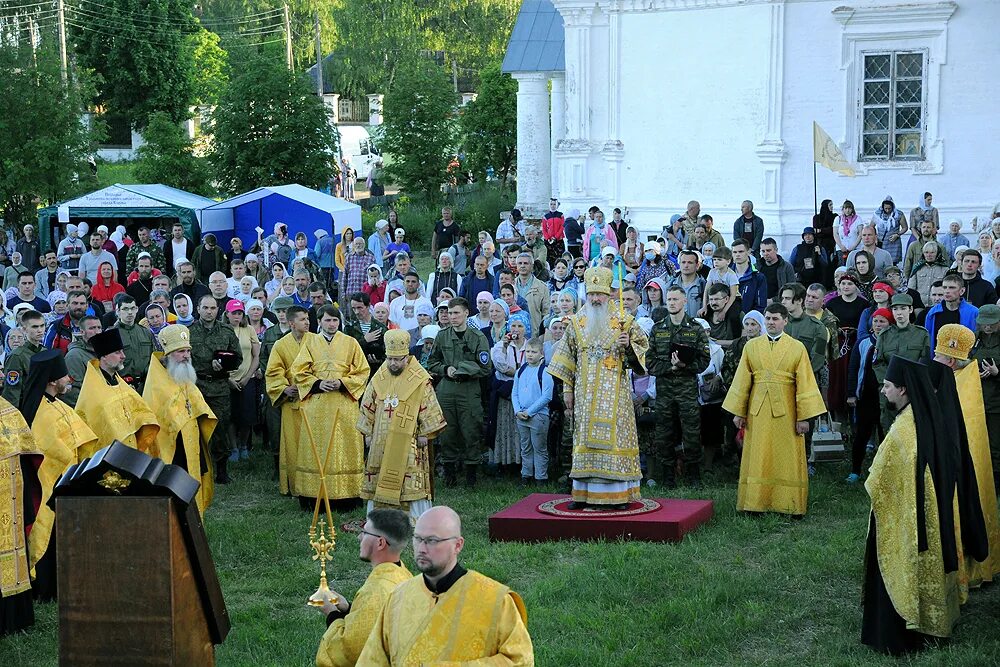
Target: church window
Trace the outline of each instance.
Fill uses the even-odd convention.
[[[919,160],[924,158],[925,106],[925,53],[921,51],[894,51],[863,54],[863,78],[861,96],[862,108],[860,152],[859,159],[870,161]]]

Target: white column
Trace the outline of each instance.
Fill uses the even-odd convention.
[[[548,74],[541,72],[516,72],[511,75],[518,82],[517,105],[517,206],[525,216],[539,215],[546,210],[551,190],[551,155],[549,113]]]
[[[369,94],[367,97],[369,105],[369,124],[372,126],[376,126],[381,125],[383,121],[382,116],[384,95],[380,94]]]
[[[551,149],[553,154],[558,143],[566,137],[566,121],[565,76],[563,72],[557,72],[552,75],[551,82]],[[553,163],[550,169],[551,173],[551,196],[559,198],[558,171]]]
[[[340,95],[335,93],[325,93],[322,97],[332,117],[332,124],[339,124],[339,101]]]

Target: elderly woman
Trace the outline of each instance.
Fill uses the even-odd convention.
[[[983,278],[993,283],[1000,277],[1000,238],[993,243],[991,253],[983,255],[983,262],[981,272]]]
[[[372,315],[375,320],[384,325],[390,330],[394,330],[399,328],[398,325],[389,320],[389,305],[383,302],[372,305]]]
[[[468,325],[482,331],[491,325],[490,312],[490,308],[495,299],[489,291],[481,291],[476,296],[475,302],[476,310],[475,314],[470,315],[468,319]]]
[[[3,276],[3,289],[5,292],[13,287],[16,290],[18,286],[18,277],[21,272],[27,271],[27,268],[23,265],[21,253],[15,251],[10,254],[11,264],[5,268]]]
[[[364,240],[359,237],[353,240],[350,247],[350,251],[345,258],[340,274],[340,292],[342,301],[351,295],[362,291],[368,277],[368,270],[375,260],[374,256],[367,250]]]
[[[908,229],[907,222],[905,216],[895,205],[891,196],[887,195],[878,209],[874,211],[870,221],[876,228],[876,233],[879,245],[890,254],[894,263],[898,264],[902,258],[902,246],[901,239]]]
[[[54,290],[48,294],[46,298],[50,306],[51,311],[45,315],[46,324],[47,326],[56,320],[66,315],[68,308],[68,300],[66,292],[59,290]]]
[[[491,356],[495,371],[491,401],[491,411],[494,437],[490,454],[490,463],[499,467],[520,464],[520,449],[515,416],[511,400],[514,376],[518,368],[524,361],[524,350],[528,328],[525,319],[516,315],[511,317],[508,323],[508,332],[495,342],[491,350]]]
[[[433,303],[436,307],[439,302],[438,293],[445,288],[451,288],[456,295],[461,292],[462,278],[454,269],[454,258],[448,250],[442,250],[439,256],[437,270],[428,276],[427,283],[427,292],[430,296]]]
[[[149,329],[153,335],[154,349],[162,353],[163,349],[158,338],[159,333],[167,324],[167,314],[161,304],[151,303],[145,307],[144,319],[140,321],[140,325],[144,326]]]

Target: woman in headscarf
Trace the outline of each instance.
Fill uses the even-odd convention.
[[[395,330],[399,328],[398,325],[389,320],[389,305],[383,302],[372,305],[372,315],[375,320],[384,325],[390,330]]]
[[[748,341],[761,335],[765,330],[764,316],[759,311],[751,311],[743,315],[742,324],[743,329],[742,336],[735,341],[729,348],[725,350],[721,370],[722,381],[727,391],[731,387],[745,347]],[[724,456],[727,464],[738,463],[737,449],[739,445],[737,441],[737,432],[731,420],[726,419],[725,437],[726,449]]]
[[[473,250],[469,259],[469,266],[472,266],[476,257],[482,254],[484,244],[487,243],[493,244],[493,239],[490,233],[485,230],[478,231],[477,240],[477,245]]]
[[[4,269],[3,280],[3,290],[6,291],[12,288],[16,290],[18,286],[18,278],[21,272],[27,271],[27,269],[22,263],[22,254],[16,251],[10,254],[11,264]]]
[[[557,305],[559,317],[571,317],[575,315],[579,307],[578,296],[576,290],[571,288],[566,288],[559,293]]]
[[[815,242],[822,248],[826,250],[827,256],[833,259],[836,246],[836,241],[834,235],[834,230],[837,224],[838,215],[834,212],[833,201],[830,199],[824,199],[821,204],[818,213],[813,216],[812,222],[812,226],[814,230]],[[831,261],[831,265],[835,262]]]
[[[284,296],[293,297],[296,293],[296,289],[294,277],[289,275],[284,278],[281,282],[281,286],[277,295],[275,296]]]
[[[194,322],[196,314],[192,299],[184,293],[178,293],[173,298],[173,304],[178,324],[188,326]]]
[[[841,214],[837,223],[834,228],[834,234],[840,265],[844,267],[848,255],[857,248],[861,240],[860,234],[861,226],[859,217],[852,200],[845,200],[842,206]]]
[[[891,196],[887,195],[878,209],[875,210],[871,218],[871,223],[875,225],[879,245],[891,255],[894,264],[898,264],[902,258],[902,246],[901,239],[908,229],[907,221],[903,213],[896,208]]]
[[[920,225],[923,221],[929,221],[933,223],[935,230],[940,230],[939,215],[939,211],[932,205],[933,197],[931,192],[924,192],[917,206],[911,212],[911,218],[909,222],[911,228],[919,231]]]
[[[22,346],[26,341],[26,337],[22,329],[18,327],[8,328],[4,336],[4,347],[3,354],[4,362],[8,358],[12,352]]]
[[[476,295],[475,302],[476,312],[468,317],[468,325],[481,331],[483,331],[491,325],[491,321],[489,311],[494,299],[490,291],[481,291]]]
[[[287,274],[286,267],[280,262],[275,261],[271,266],[271,274],[272,278],[266,282],[263,286],[268,296],[269,301],[273,301],[280,290],[282,282]]]
[[[990,230],[984,230],[979,233],[977,249],[984,258],[992,253],[992,247],[995,240],[994,236]]]
[[[495,370],[491,406],[492,421],[494,425],[490,463],[501,469],[506,466],[509,472],[512,466],[521,462],[519,438],[511,399],[514,377],[517,370],[524,361],[525,335],[528,330],[524,317],[514,314],[508,320],[508,331],[491,347],[491,356]]]
[[[644,245],[643,260],[637,272],[636,287],[642,292],[650,280],[664,276],[668,277],[673,273],[671,263],[662,257],[662,249],[659,243],[654,241],[650,241]]]
[[[491,349],[495,343],[501,340],[503,336],[507,334],[507,323],[510,313],[509,307],[507,303],[501,299],[495,299],[491,304],[488,311],[491,324],[482,330],[486,336]]]
[[[875,266],[875,261],[872,254],[864,250],[859,250],[854,257],[855,267],[859,280],[858,286],[861,294],[868,302],[872,302],[872,287],[876,279]]]
[[[117,281],[117,273],[110,262],[103,262],[98,266],[97,278],[91,290],[91,299],[102,302],[105,308],[106,312],[111,312],[114,308],[113,303],[115,295],[125,292],[125,288]]]
[[[162,352],[163,348],[158,338],[158,334],[163,328],[167,326],[167,314],[161,305],[155,303],[151,303],[145,307],[144,319],[140,323],[148,328],[153,336],[154,350]]]
[[[265,309],[264,303],[259,299],[253,298],[246,303],[246,318],[249,326],[257,336],[259,341],[263,342],[263,337],[266,331],[272,324],[267,321],[264,317]]]
[[[46,297],[51,309],[49,313],[45,314],[46,326],[58,319],[65,316],[68,310],[68,298],[66,292],[58,290],[53,290]]]
[[[367,294],[372,304],[384,301],[386,285],[381,266],[376,262],[374,262],[367,267],[366,279],[361,289],[361,292]]]
[[[393,299],[403,294],[405,290],[405,286],[403,281],[399,279],[392,280],[385,283],[384,294],[385,292],[384,304],[390,305]]]
[[[569,264],[565,258],[561,257],[555,261],[548,283],[550,293],[558,292],[564,289],[573,278],[569,269]]]
[[[1000,275],[1000,239],[993,242],[992,251],[988,254],[983,254],[983,262],[981,270],[983,278],[994,284],[996,280]]]

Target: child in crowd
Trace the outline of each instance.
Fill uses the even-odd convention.
[[[711,259],[713,266],[707,277],[707,284],[703,296],[703,304],[700,314],[703,318],[708,312],[708,288],[717,283],[728,285],[730,292],[730,300],[721,313],[723,318],[739,297],[739,277],[731,267],[732,253],[730,249],[724,246],[715,250]]]
[[[525,361],[516,372],[512,389],[511,400],[516,420],[521,452],[521,471],[522,483],[528,485],[533,477],[536,484],[540,484],[548,479],[548,457],[547,434],[549,427],[549,405],[553,395],[553,380],[550,374],[546,373],[543,358],[543,344],[541,338],[535,337],[526,342],[524,352]]]

